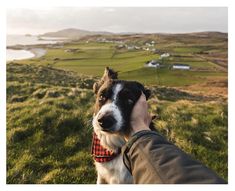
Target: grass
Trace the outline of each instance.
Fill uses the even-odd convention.
[[[227,145],[228,124],[227,117],[227,103],[219,102],[203,102],[199,101],[179,100],[174,102],[170,102],[165,100],[160,102],[156,105],[152,104],[152,112],[156,114],[159,118],[155,121],[155,125],[160,132],[168,138],[168,139],[194,158],[200,161],[205,164],[216,172],[221,176],[226,179],[228,178],[228,165],[227,158],[228,154]]]
[[[201,51],[201,48],[197,47],[176,47],[178,48],[174,48],[173,51],[177,53],[196,53]]]
[[[228,152],[227,148],[228,130],[228,107],[226,98],[216,98],[214,93],[210,96],[205,96],[202,94],[193,94],[189,92],[179,90],[165,87],[155,87],[152,89],[153,95],[150,101],[150,111],[158,117],[154,122],[156,129],[168,139],[194,158],[205,164],[216,172],[222,177],[227,180],[228,178]]]
[[[211,76],[215,76],[225,78],[227,77],[223,73],[217,72],[211,72],[193,71],[172,70],[170,70],[167,68],[161,69],[160,71],[155,69],[149,68],[142,68],[136,70],[124,72],[119,75],[122,79],[129,80],[136,79],[146,85],[154,85],[175,86],[173,87],[182,86],[186,86],[197,83],[202,83],[202,82],[207,80]]]
[[[7,83],[7,178],[7,183],[95,183],[95,179],[96,175],[92,158],[89,151],[90,149],[92,128],[91,125],[92,104],[94,97],[91,89],[94,79],[90,85],[84,86],[82,77],[74,75],[70,73],[43,67],[36,67],[24,65],[8,64]],[[41,81],[41,76],[39,71],[43,71],[45,75],[43,84]],[[31,71],[35,72],[34,74],[26,71]],[[55,78],[51,79],[52,75]],[[23,97],[25,99],[18,99]],[[20,77],[25,76],[25,78]]]

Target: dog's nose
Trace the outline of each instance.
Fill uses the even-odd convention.
[[[98,121],[100,126],[105,130],[107,130],[113,126],[116,122],[115,118],[111,115],[110,114],[108,115],[104,115],[100,117],[99,117]]]

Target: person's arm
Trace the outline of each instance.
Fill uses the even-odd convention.
[[[205,184],[212,183],[227,183],[212,171],[200,163],[194,160],[188,155],[174,145],[170,143],[159,134],[155,132],[149,130],[150,116],[147,111],[147,103],[143,94],[135,106],[134,106],[131,118],[131,122],[132,130],[130,135],[126,137],[127,143],[123,149],[123,157],[124,163],[131,173],[134,179],[134,183],[140,183],[144,184],[149,183],[167,183],[169,184],[174,183],[191,184],[200,183]]]

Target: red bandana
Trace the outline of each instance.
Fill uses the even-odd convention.
[[[92,146],[92,154],[94,158],[95,161],[97,162],[104,163],[102,162],[107,162],[112,160],[117,156],[120,154],[121,150],[119,149],[120,150],[116,153],[113,152],[108,150],[101,145],[100,142],[100,141],[95,133],[93,133]]]

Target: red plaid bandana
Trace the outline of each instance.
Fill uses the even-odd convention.
[[[104,163],[102,162],[107,162],[113,160],[116,156],[120,154],[121,150],[119,149],[120,150],[116,153],[115,153],[104,148],[100,143],[100,141],[95,133],[93,133],[92,146],[92,151],[91,151],[95,161],[97,162]]]

